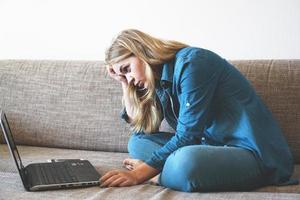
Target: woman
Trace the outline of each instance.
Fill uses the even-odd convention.
[[[137,30],[129,29],[121,32],[107,50],[105,59],[109,75],[121,83],[123,91],[123,98],[124,110],[122,117],[131,125],[133,132],[128,144],[128,150],[131,157],[122,161],[129,170],[114,170],[107,173],[100,178],[101,187],[130,186],[140,184],[150,179],[163,186],[182,191],[250,190],[264,185],[277,184],[290,184],[289,179],[293,171],[293,162],[291,153],[280,129],[269,111],[257,95],[254,89],[240,72],[224,59],[209,50],[192,47],[179,42],[158,39]],[[159,132],[159,127],[164,118],[175,131],[175,133]]]

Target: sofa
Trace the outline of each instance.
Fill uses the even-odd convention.
[[[122,91],[119,83],[110,78],[107,73],[102,61],[95,61],[33,60],[0,60],[0,108],[5,111],[24,166],[34,162],[45,162],[50,159],[80,158],[89,160],[101,174],[113,169],[125,169],[122,165],[123,159],[128,158],[127,143],[131,133],[129,125],[120,118]],[[90,199],[123,199],[150,199],[154,200],[159,199],[167,200],[184,199],[216,200],[235,199],[239,200],[254,199],[275,199],[281,200],[294,199],[300,200],[300,185],[278,186],[269,186],[246,192],[235,191],[227,192],[201,192],[189,193],[177,191],[146,182],[140,185],[128,187],[101,188],[97,186],[84,188],[55,190],[51,191],[27,192],[24,188],[1,131],[0,132],[0,199]],[[230,60],[249,80],[277,119],[286,137],[294,157],[295,167],[293,178],[300,179],[300,59],[293,59],[289,60]],[[164,120],[160,126],[161,131],[173,131]]]

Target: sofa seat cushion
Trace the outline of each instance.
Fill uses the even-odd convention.
[[[279,187],[271,186],[265,187],[252,192],[224,192],[202,193],[190,193],[180,192],[159,186],[155,186],[148,183],[130,187],[114,188],[104,188],[94,187],[78,189],[72,189],[51,191],[35,192],[26,192],[22,185],[21,181],[9,152],[6,144],[0,144],[0,199],[5,196],[9,199],[18,199],[21,197],[25,199],[48,199],[46,198],[65,199],[140,199],[203,199],[207,200],[214,199],[237,199],[241,200],[246,199],[300,199],[300,185]],[[26,146],[25,146],[18,146],[19,153],[25,166],[33,162],[44,162],[48,159],[55,158],[59,159],[68,158],[77,158],[88,159],[96,168],[101,175],[112,169],[124,169],[122,166],[122,160],[130,156],[126,153],[119,153],[95,151],[91,151],[64,149]],[[300,165],[297,165],[294,176],[299,178],[300,172]]]

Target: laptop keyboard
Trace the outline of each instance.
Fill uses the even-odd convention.
[[[56,162],[58,163],[41,164],[40,163],[36,169],[39,176],[39,177],[43,183],[48,184],[65,183],[78,182],[78,180],[75,175],[72,171],[72,169],[69,165],[68,163],[60,162]]]

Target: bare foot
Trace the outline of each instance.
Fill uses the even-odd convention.
[[[132,170],[136,168],[138,166],[143,163],[143,161],[138,159],[135,159],[127,158],[123,160],[124,167],[131,171]]]
[[[139,165],[145,163],[141,160],[129,158],[125,158],[127,159],[123,160],[123,164],[125,168],[131,171],[132,170],[133,170],[139,166]],[[149,180],[149,183],[155,185],[159,185],[158,180],[158,179],[160,175],[161,174],[159,174],[155,176]]]
[[[159,179],[160,174],[157,175],[149,180],[149,182],[150,184],[159,185],[158,179]]]
[[[143,163],[143,161],[138,159],[127,158],[123,160],[123,163],[124,167],[131,171],[132,170],[133,170],[138,166]],[[149,180],[149,182],[150,184],[159,185],[158,180],[158,179],[160,175],[159,173],[158,175],[157,175]]]

